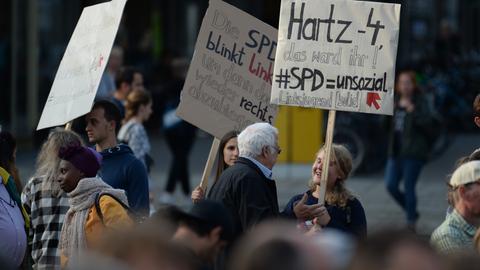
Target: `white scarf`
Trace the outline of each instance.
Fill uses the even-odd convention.
[[[127,198],[124,191],[119,189],[114,189],[100,178],[96,177],[92,178],[85,178],[80,180],[76,188],[68,194],[70,207],[65,216],[60,239],[59,247],[67,258],[78,257],[87,246],[85,232],[85,226],[89,211],[92,206],[94,206],[96,195],[100,193],[109,193],[128,205]]]

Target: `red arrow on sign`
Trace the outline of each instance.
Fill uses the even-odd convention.
[[[373,104],[377,111],[378,110],[380,109],[380,106],[377,101],[378,100],[380,100],[380,97],[378,93],[373,92],[369,92],[368,94],[367,92],[367,104],[370,108],[372,105]]]

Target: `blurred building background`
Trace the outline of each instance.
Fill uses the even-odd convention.
[[[0,108],[0,124],[10,129],[18,137],[31,138],[35,129],[59,64],[83,7],[101,2],[93,0],[6,0],[0,2],[0,76],[2,84],[2,104]],[[419,77],[426,90],[431,92],[441,113],[445,110],[455,118],[463,119],[471,110],[471,99],[480,89],[480,0],[405,0],[401,1],[383,1],[402,3],[400,43],[397,59],[397,69],[406,68],[414,68],[420,72]],[[151,90],[157,98],[156,106],[161,108],[161,96],[162,86],[169,81],[169,71],[165,63],[174,57],[191,57],[203,15],[208,5],[208,0],[131,0],[127,3],[115,44],[122,46],[125,52],[125,64],[136,66],[142,70],[145,76],[147,89]],[[274,26],[278,27],[279,0],[229,0],[228,2]],[[150,124],[151,128],[157,128],[160,117],[154,117]],[[456,124],[458,129],[466,129],[460,124]]]

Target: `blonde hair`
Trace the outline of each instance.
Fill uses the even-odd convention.
[[[126,112],[124,122],[128,122],[131,118],[137,115],[139,111],[141,105],[148,105],[152,100],[151,94],[148,91],[140,89],[136,89],[129,93],[129,94],[126,99],[126,103],[125,108]]]
[[[352,170],[352,158],[351,154],[348,149],[344,146],[339,144],[332,144],[332,151],[330,157],[333,161],[340,175],[339,179],[335,183],[335,184],[331,190],[327,190],[325,196],[325,201],[330,205],[336,205],[340,207],[345,207],[350,199],[353,199],[354,197],[351,192],[347,189],[345,185],[345,181],[349,176]],[[313,182],[313,180],[309,181],[309,187],[313,193],[317,187]],[[326,145],[323,145],[316,154],[317,157],[320,152],[325,150]]]
[[[57,180],[59,173],[60,158],[58,158],[58,152],[61,147],[65,147],[72,143],[77,141],[83,146],[84,144],[80,136],[76,132],[65,130],[62,128],[55,128],[49,135],[46,141],[42,146],[36,162],[36,171],[33,178],[42,178],[42,190],[51,190],[52,195],[58,197],[63,192]]]

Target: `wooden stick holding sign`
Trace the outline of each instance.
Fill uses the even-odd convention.
[[[65,126],[65,130],[70,131],[72,130],[72,122],[74,121],[69,121]]]
[[[328,120],[327,125],[327,129],[324,150],[324,154],[322,166],[322,172],[321,177],[320,190],[318,202],[320,204],[324,204],[326,191],[328,180],[328,173],[330,161],[332,141],[333,139],[333,134],[336,115],[336,110],[329,110]]]
[[[214,137],[210,151],[208,157],[203,173],[202,178],[200,183],[200,187],[201,187],[205,195],[206,195],[207,190],[208,186],[208,179],[211,173],[212,167],[213,169],[213,164],[215,160],[219,148],[220,142],[219,138]]]

